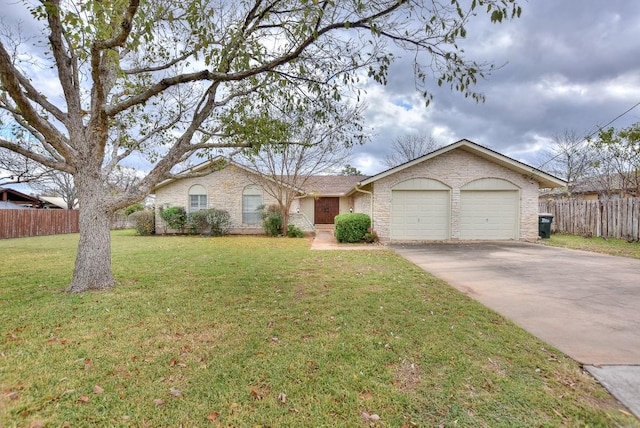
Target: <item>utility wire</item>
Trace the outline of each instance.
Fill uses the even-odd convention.
[[[596,129],[569,147],[569,151],[570,150],[576,147],[580,144],[589,139],[604,128],[605,128],[624,116],[626,115],[639,106],[640,106],[640,101],[634,105],[608,122],[608,123],[603,126],[597,126],[596,124]],[[541,169],[547,164],[551,162],[561,156],[562,156],[562,153],[558,153],[540,165],[537,169]]]

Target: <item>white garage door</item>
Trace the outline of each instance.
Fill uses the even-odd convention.
[[[398,240],[436,240],[449,239],[450,209],[450,192],[446,190],[392,190],[391,239]]]
[[[515,190],[462,190],[460,201],[460,239],[477,240],[493,240],[518,239],[519,197],[519,192]]]

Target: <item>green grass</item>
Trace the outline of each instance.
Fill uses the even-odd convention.
[[[600,238],[596,237],[586,238],[579,236],[571,235],[553,234],[550,239],[541,241],[548,245],[567,248],[595,252],[618,256],[636,258],[640,259],[640,243],[636,242],[628,242],[625,240],[610,238]]]
[[[349,427],[452,426],[477,427],[640,426],[600,385],[582,371],[578,364],[444,283],[388,251],[310,251],[308,240],[252,237],[201,238],[197,237],[138,237],[127,231],[113,234],[113,268],[120,285],[107,292],[70,295],[62,291],[71,278],[77,234],[0,241],[2,272],[0,293],[0,426],[107,426],[140,427],[177,426]]]

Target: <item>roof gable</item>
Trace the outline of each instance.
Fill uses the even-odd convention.
[[[445,153],[457,150],[463,150],[511,170],[530,177],[539,183],[540,188],[558,187],[567,185],[565,181],[542,171],[536,168],[516,160],[485,147],[477,144],[465,139],[462,139],[450,145],[443,147],[425,155],[377,174],[360,182],[360,186],[364,186],[408,168],[439,156]]]

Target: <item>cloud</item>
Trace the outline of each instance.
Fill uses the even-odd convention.
[[[384,169],[380,161],[389,150],[388,138],[417,131],[434,134],[442,144],[452,143],[461,138],[466,138],[535,165],[544,150],[548,148],[554,135],[569,129],[585,135],[604,125],[640,101],[640,45],[637,40],[640,29],[640,3],[617,0],[607,2],[606,7],[595,0],[587,0],[579,3],[538,0],[534,2],[522,2],[522,18],[494,25],[480,11],[468,27],[468,38],[459,43],[468,57],[481,62],[489,61],[499,66],[486,80],[479,81],[476,89],[486,94],[486,102],[478,104],[446,88],[438,88],[432,83],[429,87],[435,98],[427,108],[416,93],[411,54],[399,53],[400,59],[391,67],[388,86],[369,90],[365,99],[368,105],[366,118],[377,129],[371,143],[355,150],[353,164],[365,173],[374,174]],[[624,127],[640,120],[640,106],[614,122],[613,126]],[[401,107],[412,105],[410,112]]]

